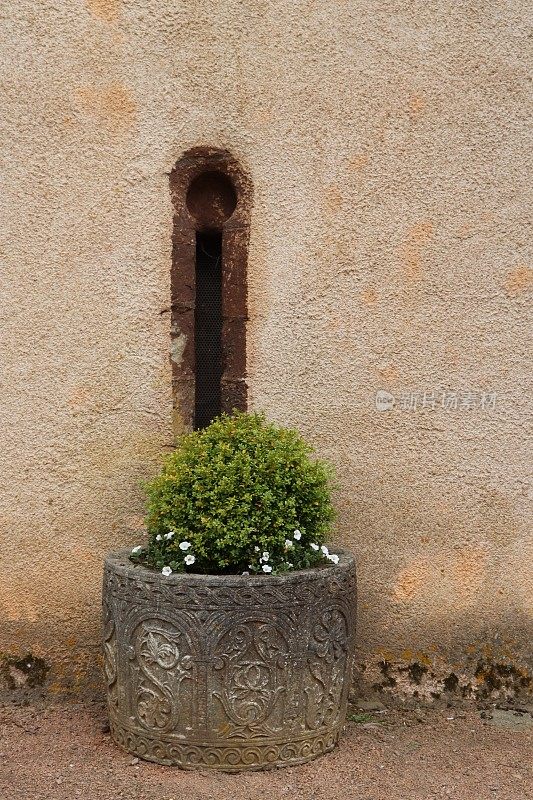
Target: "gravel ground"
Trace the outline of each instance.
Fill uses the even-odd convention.
[[[533,797],[533,719],[530,714],[519,715],[509,711],[482,712],[450,709],[362,713],[353,710],[340,746],[335,752],[301,767],[235,776],[203,771],[194,773],[138,761],[114,746],[107,731],[105,710],[99,705],[62,704],[37,707],[0,705],[0,800],[227,800],[411,800],[433,800],[439,798],[462,800],[526,800]]]

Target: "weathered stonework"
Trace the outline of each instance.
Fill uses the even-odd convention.
[[[196,298],[196,232],[218,230],[222,234],[223,304],[222,341],[223,361],[223,373],[221,379],[221,411],[231,412],[235,408],[247,410],[246,359],[247,283],[247,267],[252,199],[251,181],[231,154],[222,149],[210,147],[195,147],[186,152],[178,161],[170,174],[170,190],[174,210],[172,242],[171,295],[171,343],[178,342],[178,358],[172,349],[171,354],[175,432],[180,433],[193,425],[195,400],[195,346],[194,338]]]
[[[130,562],[127,549],[107,557],[103,585],[104,635],[104,665],[112,737],[121,747],[144,759],[185,768],[210,768],[232,772],[304,763],[334,748],[344,725],[355,638],[356,563],[350,554],[342,551],[339,564],[282,576],[234,576],[176,575],[166,577]]]
[[[4,2],[0,28],[2,193],[0,365],[2,381],[0,440],[0,652],[18,661],[30,653],[49,664],[44,688],[51,696],[101,693],[98,641],[102,559],[112,549],[142,543],[146,497],[140,486],[157,474],[178,433],[191,429],[191,339],[187,337],[187,298],[175,305],[186,263],[171,277],[178,215],[186,210],[187,183],[170,195],[170,172],[194,147],[232,153],[254,192],[240,208],[249,215],[249,247],[242,227],[229,234],[247,254],[245,405],[297,430],[336,468],[334,542],[357,552],[359,586],[357,656],[369,684],[395,696],[470,691],[492,693],[495,672],[520,671],[512,687],[533,674],[533,520],[529,480],[532,378],[529,337],[533,263],[530,226],[533,185],[530,176],[530,3],[442,0],[438,3],[313,0],[280,3],[190,0],[100,0],[32,3]],[[472,407],[467,393],[496,392],[496,408]],[[413,662],[429,667],[421,686],[408,680]],[[458,390],[458,409],[443,408],[438,393]],[[395,396],[394,408],[378,411],[377,392]],[[238,363],[226,377],[229,397],[242,368]]]

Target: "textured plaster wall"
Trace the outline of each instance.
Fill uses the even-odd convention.
[[[0,12],[2,83],[0,106],[2,185],[0,344],[1,387],[0,422],[0,652],[17,656],[29,652],[51,664],[47,684],[54,690],[97,683],[100,578],[103,553],[117,545],[137,543],[144,513],[140,481],[156,471],[161,453],[172,447],[168,306],[172,215],[167,175],[183,151],[198,144],[228,148],[251,174],[255,193],[249,261],[249,381],[252,406],[301,429],[338,468],[336,539],[358,552],[360,579],[359,667],[368,685],[425,693],[461,685],[526,684],[533,611],[530,414],[527,407],[531,378],[530,255],[527,244],[531,188],[531,141],[528,137],[527,3],[441,0],[248,0],[85,0],[11,0]],[[375,394],[451,390],[498,393],[494,409],[375,409]]]

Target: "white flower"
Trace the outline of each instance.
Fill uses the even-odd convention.
[[[300,540],[302,535],[300,531],[301,530],[296,529],[293,534],[293,538],[298,541]]]
[[[272,572],[272,568],[271,566],[267,564],[263,564],[262,568],[263,572],[268,573]]]
[[[240,574],[243,576],[246,576],[250,574],[250,572],[248,571],[244,571]]]
[[[329,551],[327,547],[324,545],[323,545],[319,548],[326,557],[329,555]]]
[[[195,556],[191,554],[189,554],[185,556],[184,561],[186,565],[191,565],[195,563]]]
[[[313,550],[318,551],[320,549],[318,545],[315,543],[310,543],[310,546]]]
[[[293,543],[291,540],[287,539],[285,541],[285,547],[286,549],[291,548],[293,547]]]
[[[134,554],[138,553],[142,550],[142,546],[139,545],[132,548],[131,553]]]
[[[174,535],[174,533],[173,531],[169,531],[169,532],[165,534],[165,538],[168,540],[172,539]]]
[[[255,552],[259,552],[260,550],[259,546],[255,545],[257,546],[254,546],[254,550]]]
[[[187,550],[191,547],[191,543],[187,541],[182,541],[181,543],[180,541],[179,547],[182,551],[186,551]]]
[[[291,569],[295,566],[293,564],[289,562],[285,562],[287,567],[290,569]]]
[[[264,561],[268,561],[270,557],[270,556],[269,552],[265,551],[262,554],[262,560]]]
[[[332,562],[336,565],[339,561],[339,556],[336,554],[328,554],[327,558]]]
[[[250,564],[249,563],[248,568],[249,570],[253,569],[253,566]]]
[[[162,570],[162,574],[165,576],[167,576],[171,575],[173,571],[170,566],[164,566]]]
[[[157,534],[155,538],[156,540],[157,541],[161,541],[162,537],[161,534]]]

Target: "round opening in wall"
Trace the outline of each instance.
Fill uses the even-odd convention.
[[[207,171],[194,178],[189,187],[186,198],[186,204],[189,212],[201,228],[220,228],[233,213],[237,204],[237,197],[233,186],[229,178],[221,172],[215,171]]]

